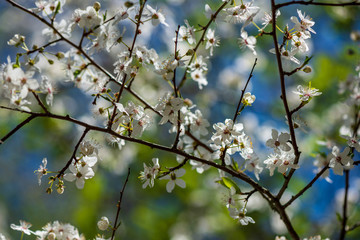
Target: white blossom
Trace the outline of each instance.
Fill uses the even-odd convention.
[[[236,208],[229,208],[229,211],[230,217],[234,218],[234,219],[239,221],[241,225],[248,225],[248,223],[252,223],[254,224],[255,222],[251,217],[247,216],[246,215],[247,210],[244,208],[243,208],[240,210],[239,210]]]
[[[10,224],[11,229],[18,231],[20,231],[27,235],[30,235],[34,233],[29,229],[29,228],[33,225],[25,221],[20,220],[20,225],[11,224],[11,226]]]
[[[97,228],[98,226],[99,230],[103,231],[107,230],[110,224],[109,225],[109,221],[107,217],[103,216],[97,223]]]
[[[255,50],[256,38],[253,36],[248,36],[248,33],[246,31],[242,31],[241,34],[241,38],[238,39],[238,43],[241,49],[245,48],[246,47],[250,49],[256,57],[257,54]]]
[[[300,98],[300,100],[304,102],[308,102],[312,97],[321,95],[323,93],[319,92],[319,89],[308,87],[304,87],[298,84],[297,91],[293,91],[293,93],[298,94]]]
[[[178,178],[181,177],[186,173],[185,169],[181,168],[174,171],[173,171],[167,175],[162,178],[162,179],[169,180],[169,181],[166,186],[166,188],[167,192],[171,193],[175,186],[176,185],[177,185],[182,188],[184,188],[186,187],[186,183],[181,179]]]

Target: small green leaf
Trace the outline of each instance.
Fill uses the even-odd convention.
[[[312,58],[314,56],[307,57],[309,56],[306,56],[303,66],[307,65]]]
[[[81,72],[83,70],[76,70],[73,72],[74,78],[78,78],[77,77]]]
[[[237,184],[231,179],[226,177],[222,177],[223,182],[226,187],[230,189],[233,187],[234,188],[235,188],[237,194],[240,194],[241,192],[241,191]]]
[[[338,221],[341,222],[342,222],[342,217],[340,213],[338,212],[336,212],[336,216]]]
[[[107,9],[103,15],[103,21],[105,22],[107,17]]]
[[[227,188],[227,187],[224,182],[223,180],[216,180],[218,181],[214,181],[217,183]]]
[[[236,171],[240,170],[239,169],[239,166],[237,162],[232,158],[231,161],[232,159],[232,163],[231,167]]]
[[[55,15],[59,13],[61,6],[61,5],[60,1],[59,1],[56,7],[55,14]]]

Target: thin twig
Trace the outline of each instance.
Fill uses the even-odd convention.
[[[36,99],[39,104],[44,111],[45,113],[49,113],[48,109],[47,109],[40,99],[38,95],[32,90],[33,91],[31,91],[33,95]]]
[[[299,105],[299,106],[294,109],[290,111],[290,114],[291,116],[298,111],[303,107],[307,104],[306,103],[302,101]]]
[[[189,68],[189,67],[193,60],[200,45],[204,40],[206,32],[213,21],[215,21],[215,20],[217,16],[221,11],[228,3],[228,1],[225,1],[217,10],[211,17],[208,23],[202,28],[203,32],[197,44],[193,49],[193,53],[185,69],[184,74],[180,83],[178,86],[178,89],[180,89],[184,84],[187,78],[187,72]]]
[[[348,194],[350,185],[349,184],[349,177],[350,171],[351,170],[347,169],[343,172],[345,172],[345,188],[343,204],[343,208],[341,225],[341,229],[340,233],[339,240],[344,240],[347,232],[347,224],[348,218],[347,214],[348,204]],[[360,120],[358,112],[358,108],[355,104],[354,107],[354,118],[355,116],[354,122],[356,123],[352,130],[353,130],[352,135],[352,137],[357,138],[357,133],[360,126]],[[353,155],[354,149],[354,147],[350,147],[350,154]]]
[[[281,90],[281,94],[284,107],[289,124],[289,128],[290,134],[295,156],[294,165],[298,163],[300,155],[297,144],[296,139],[295,132],[286,96],[286,92],[284,72],[282,65],[280,50],[278,44],[277,36],[276,31],[276,10],[275,0],[271,0],[272,22],[273,41],[274,43],[277,62],[280,80]],[[281,217],[289,232],[293,239],[300,239],[300,238],[293,227],[290,220],[287,217],[285,210],[280,206],[279,213]],[[280,200],[287,187],[292,176],[296,169],[291,169],[282,186],[279,192],[276,196],[276,200]]]
[[[319,171],[316,175],[307,185],[294,196],[292,196],[290,200],[282,206],[285,208],[286,208],[291,205],[293,201],[294,201],[307,191],[317,180],[329,167],[327,164],[320,172]]]
[[[64,40],[60,38],[53,41],[51,41],[44,45],[40,47],[38,47],[34,49],[30,50],[26,52],[27,55],[31,54],[37,51],[42,51],[40,50],[44,49],[49,46],[55,43]]]
[[[181,112],[182,111],[178,110],[177,125],[177,131],[175,139],[173,144],[173,148],[177,148],[181,131],[180,129],[181,127],[181,118],[180,116]],[[178,27],[176,31],[175,30],[176,35],[175,40],[175,52],[174,56],[176,61],[178,58],[178,53],[177,49],[178,45],[178,32],[179,34],[180,25],[178,25]],[[173,75],[174,75],[172,81],[173,82],[174,94],[177,99],[178,95],[178,92],[176,84],[176,72],[177,66],[174,70]],[[180,95],[180,92],[179,93]]]
[[[257,63],[257,59],[256,57],[250,73],[246,83],[243,89],[242,88],[242,93],[237,106],[233,119],[233,123],[235,123],[236,119],[239,114],[239,111],[242,100],[247,87],[250,81],[250,80],[253,76],[253,72],[255,67]]]
[[[117,204],[117,211],[114,223],[112,234],[111,240],[113,240],[115,236],[115,232],[117,231],[118,227],[119,227],[117,223],[119,218],[119,214],[120,214],[122,200],[126,185],[127,185],[130,173],[130,168],[128,168],[128,171],[127,176],[121,191],[120,192],[120,196],[119,200]]]
[[[135,32],[131,47],[129,50],[129,59],[131,59],[135,45],[136,40],[138,35],[140,34],[140,30],[139,29],[140,27],[142,14],[147,0],[144,0],[143,4],[140,7],[137,20]],[[128,75],[126,74],[123,75],[121,82],[121,86],[116,99],[116,103],[119,103],[121,97],[124,89],[125,89],[125,83]],[[114,120],[117,113],[116,112],[117,108],[115,104],[114,105],[114,109],[111,117],[108,124],[108,128],[111,128],[113,123],[114,123]],[[120,73],[120,71],[118,75],[119,77]]]
[[[29,117],[24,120],[24,121],[19,124],[12,130],[0,140],[0,144],[2,144],[10,137],[14,134],[20,129],[27,124],[32,120],[38,116],[32,115],[29,116]]]
[[[158,176],[159,179],[171,173],[171,172],[175,172],[174,171],[179,169],[185,165],[189,159],[185,158],[181,163],[174,167],[168,169],[168,171],[164,172],[162,175]]]
[[[356,0],[352,1],[353,2],[341,3],[334,3],[316,2],[312,1],[314,0],[304,1],[296,1],[294,0],[294,1],[277,4],[275,5],[275,9],[279,9],[279,8],[295,4],[302,5],[312,5],[325,6],[338,7],[353,6],[360,5],[360,2]]]
[[[104,128],[94,125],[89,124],[79,120],[73,118],[68,115],[64,116],[50,113],[35,113],[17,109],[13,109],[8,107],[0,106],[0,109],[6,109],[28,114],[35,117],[43,117],[61,120],[73,123],[86,128],[92,131],[103,132],[112,135],[112,136],[126,141],[140,144],[154,149],[158,149],[164,151],[172,153],[177,154],[184,157],[213,167],[223,171],[231,175],[232,176],[240,179],[252,186],[253,188],[258,190],[266,200],[271,201],[276,201],[275,197],[268,190],[257,183],[244,173],[234,171],[224,166],[222,166],[214,162],[191,155],[181,150],[161,145],[143,140],[121,135],[110,129]]]
[[[70,40],[66,38],[52,25],[44,19],[38,15],[24,7],[15,2],[11,0],[5,0],[15,7],[33,16],[46,25],[52,29],[53,29],[60,38],[62,40],[66,42],[71,46],[78,50],[86,59],[88,59],[91,64],[98,69],[107,76],[110,80],[112,82],[122,87],[122,83],[118,82],[114,76],[109,72],[98,64],[81,48],[80,48],[74,43]],[[150,109],[157,114],[161,116],[161,114],[157,111],[137,93],[130,88],[129,86],[125,86],[125,89],[133,96],[142,103],[145,107]],[[187,132],[184,132],[200,145],[202,146],[210,152],[213,152],[211,148],[194,136],[189,134],[188,130]],[[5,109],[7,108],[5,107],[1,107]],[[19,111],[22,112],[27,112],[25,111]]]
[[[354,224],[346,229],[347,232],[353,231],[354,230],[359,227],[360,227],[360,222],[358,222]]]
[[[277,62],[280,80],[281,90],[281,96],[289,125],[289,129],[291,140],[292,145],[294,150],[295,159],[294,160],[294,164],[298,163],[300,157],[300,153],[298,147],[293,123],[287,100],[286,94],[285,77],[283,68],[282,63],[280,51],[278,44],[277,36],[276,31],[276,15],[275,0],[271,0],[272,17],[273,21],[272,25],[273,29],[273,39],[274,43]],[[279,199],[281,198],[287,187],[291,178],[295,171],[295,169],[291,169],[289,173],[285,178],[283,185],[280,190],[276,197]],[[297,235],[296,233],[297,238],[299,238]]]
[[[255,189],[251,191],[247,193],[246,192],[247,197],[245,199],[246,202],[248,202],[251,196],[256,192],[258,191]],[[243,195],[246,193],[244,193],[240,194]]]
[[[347,217],[348,199],[349,181],[349,170],[345,170],[345,190],[343,204],[343,209],[341,225],[341,230],[339,238],[339,240],[344,240],[345,238],[347,225],[348,215]]]
[[[303,64],[299,67],[296,68],[290,72],[288,72],[284,71],[284,74],[288,76],[290,76],[294,74],[302,69],[307,65],[309,61],[312,57],[311,56],[308,60],[307,58],[307,62],[306,59]]]
[[[71,164],[73,159],[77,162],[76,154],[79,147],[81,143],[85,137],[86,135],[90,130],[90,128],[85,128],[85,129],[82,135],[78,141],[75,147],[72,155],[63,169],[61,169],[59,173],[58,173],[54,179],[59,178],[60,178],[69,167]]]
[[[137,143],[152,148],[157,149],[175,154],[182,156],[186,159],[191,159],[198,162],[211,166],[245,182],[254,188],[254,190],[258,191],[264,199],[268,202],[270,207],[280,215],[292,236],[297,236],[292,226],[289,218],[279,200],[267,189],[256,182],[244,173],[235,171],[225,166],[220,165],[214,162],[191,155],[181,150],[149,142],[139,139],[137,139],[121,135],[110,129],[100,127],[86,123],[76,119],[70,117],[69,115],[63,116],[50,113],[34,113],[22,110],[9,108],[9,107],[0,106],[0,109],[5,109],[19,112],[27,114],[30,114],[33,118],[38,117],[44,117],[56,119],[71,122],[80,126],[84,127],[90,131],[96,131],[106,133],[129,142]],[[70,161],[69,161],[67,165],[69,166]]]

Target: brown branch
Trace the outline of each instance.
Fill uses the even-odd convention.
[[[277,38],[276,29],[276,9],[275,0],[271,0],[272,15],[273,23],[272,27],[273,37],[278,68],[280,80],[281,90],[281,95],[284,107],[289,124],[289,129],[291,140],[292,145],[294,150],[295,157],[294,164],[298,163],[300,157],[300,153],[298,147],[294,128],[288,104],[286,95],[285,76],[282,64],[281,56]],[[295,171],[295,169],[291,169],[289,173],[285,178],[285,179],[284,183],[276,197],[279,199],[281,198],[287,187],[291,178]]]
[[[33,91],[31,91],[33,95],[36,99],[39,104],[44,111],[46,113],[50,112],[48,110],[42,102],[37,94],[32,90]]]
[[[79,120],[72,118],[68,115],[64,116],[50,113],[34,113],[22,110],[9,108],[9,107],[0,106],[0,109],[6,109],[23,113],[30,114],[33,118],[38,117],[45,117],[50,118],[57,119],[70,122],[85,127],[89,131],[96,131],[106,133],[118,138],[131,142],[140,144],[154,149],[158,149],[164,151],[176,154],[182,156],[186,159],[191,159],[198,162],[211,166],[228,174],[245,182],[254,188],[254,190],[258,191],[261,195],[268,203],[271,208],[278,213],[285,224],[289,232],[293,237],[295,239],[299,239],[285,210],[278,199],[267,189],[256,182],[244,173],[235,171],[225,166],[220,165],[214,162],[191,155],[181,150],[165,146],[150,142],[121,135],[108,128],[104,128],[88,124]]]
[[[29,10],[15,2],[11,0],[5,0],[15,7],[33,16],[46,25],[51,28],[59,35],[60,39],[66,42],[71,46],[78,50],[81,54],[83,54],[86,59],[88,59],[91,64],[97,68],[107,76],[109,77],[110,81],[122,87],[122,83],[119,83],[113,75],[94,61],[83,49],[78,47],[75,43],[66,38],[55,28],[48,22],[44,19],[33,12]],[[123,87],[133,96],[142,103],[145,107],[150,109],[157,114],[161,116],[161,114],[157,111],[138,94],[134,91],[128,86]],[[187,131],[186,130],[186,134],[189,136],[200,145],[206,149],[210,152],[213,152],[211,148],[191,134]],[[25,112],[27,111],[22,111]]]
[[[177,131],[175,139],[173,144],[173,148],[177,148],[178,142],[179,142],[181,123],[181,118],[180,116],[181,112],[182,111],[178,110],[177,125]],[[175,52],[174,57],[176,61],[178,58],[178,53],[177,49],[178,45],[178,35],[180,27],[180,25],[178,25],[176,32],[175,30],[176,35],[175,40]],[[174,70],[173,74],[173,78],[172,80],[173,84],[174,94],[177,99],[178,96],[178,92],[176,84],[176,72],[177,66]],[[179,93],[180,95],[180,92]]]
[[[168,171],[164,172],[162,175],[158,176],[159,179],[169,174],[174,171],[179,169],[185,165],[189,159],[185,158],[181,163],[174,167],[168,169]]]
[[[29,117],[19,124],[12,130],[0,140],[0,144],[2,144],[10,137],[14,134],[20,129],[32,120],[38,116],[30,115]]]
[[[306,59],[302,65],[296,68],[290,72],[288,72],[284,71],[284,73],[285,75],[290,76],[294,74],[304,68],[309,62],[312,57],[308,58],[306,58]]]
[[[329,168],[327,164],[320,172],[319,171],[316,175],[307,185],[294,196],[292,196],[290,200],[287,203],[283,204],[283,207],[286,208],[291,205],[293,201],[294,201],[307,191],[317,180],[325,171]]]
[[[186,158],[194,160],[213,167],[223,171],[229,174],[246,182],[250,185],[255,189],[256,189],[269,199],[276,200],[274,196],[268,190],[257,183],[248,176],[241,172],[237,172],[224,166],[219,165],[214,162],[191,155],[181,150],[161,145],[143,140],[121,135],[110,129],[104,128],[86,123],[82,121],[73,118],[68,115],[64,116],[50,113],[35,113],[17,109],[7,108],[9,107],[0,106],[0,109],[6,109],[16,111],[23,113],[29,114],[34,117],[43,117],[61,120],[73,123],[84,127],[90,131],[96,131],[106,133],[118,138],[131,142],[140,144],[154,149],[158,149],[164,151],[180,155]]]
[[[298,111],[303,107],[307,104],[306,103],[302,101],[299,105],[299,106],[292,110],[291,110],[290,114],[291,116]]]
[[[316,2],[312,1],[314,0],[304,1],[298,1],[292,0],[294,1],[277,4],[275,5],[275,9],[279,9],[279,8],[295,4],[304,5],[310,5],[325,6],[338,7],[353,6],[360,5],[360,2],[356,0],[352,1],[353,2],[341,3],[334,3]]]
[[[247,198],[246,196],[245,200],[247,203],[248,201],[252,195],[256,192],[258,191],[255,189],[251,191],[246,193],[241,193],[241,195],[247,195]]]
[[[42,51],[40,50],[44,49],[49,46],[55,43],[64,40],[60,38],[53,41],[49,42],[48,43],[43,45],[43,46],[35,48],[35,49],[30,50],[26,52],[27,55],[31,54],[37,51]]]
[[[345,190],[343,204],[343,209],[341,226],[341,230],[339,238],[339,240],[344,240],[346,235],[347,231],[346,232],[348,218],[347,213],[348,203],[348,199],[349,181],[349,170],[345,170]]]
[[[131,47],[129,50],[129,60],[132,56],[135,45],[136,40],[138,35],[141,33],[139,29],[142,22],[141,21],[141,17],[147,0],[144,0],[143,4],[140,7],[138,15],[138,19],[137,19],[135,32]],[[119,103],[121,96],[125,87],[125,83],[127,78],[127,74],[124,74],[121,81],[121,86],[116,99],[116,103]],[[114,109],[111,117],[108,124],[108,128],[111,128],[115,118],[117,108],[115,104],[114,105]],[[118,74],[119,77],[120,73],[120,71]]]
[[[120,213],[122,200],[126,185],[127,185],[130,173],[130,168],[128,168],[128,171],[127,176],[121,191],[120,190],[120,195],[119,200],[117,204],[117,211],[113,228],[111,240],[113,240],[115,236],[115,233],[120,225],[118,227],[117,221],[118,223],[119,215]]]
[[[59,173],[58,173],[54,179],[55,180],[56,178],[60,178],[69,167],[71,164],[73,159],[77,162],[76,154],[79,147],[81,143],[85,137],[86,135],[90,130],[90,128],[85,128],[85,129],[82,135],[78,141],[75,147],[72,155],[63,169],[61,169]]]
[[[347,228],[346,231],[349,232],[354,230],[359,227],[360,227],[360,222],[358,222],[353,225]]]
[[[242,88],[242,93],[237,106],[236,111],[233,118],[233,123],[235,123],[236,119],[239,114],[239,111],[242,100],[247,87],[249,82],[250,82],[251,77],[252,79],[254,69],[257,63],[257,59],[256,57],[252,68],[246,83],[243,89]]]
[[[344,240],[347,232],[347,224],[348,218],[347,214],[348,204],[348,200],[349,182],[349,178],[350,170],[345,170],[345,190],[343,204],[343,211],[342,216],[341,229],[339,238],[340,240]],[[358,113],[358,108],[355,104],[354,107],[354,114],[355,120],[354,118],[354,123],[356,123],[353,129],[352,136],[352,137],[357,138],[357,132],[360,126],[360,119]],[[354,147],[351,147],[350,152],[351,155],[353,155],[354,149]]]

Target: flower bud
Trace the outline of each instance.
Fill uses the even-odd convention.
[[[190,107],[194,104],[193,103],[189,98],[185,98],[187,99],[184,99],[184,104],[189,107]]]
[[[351,40],[354,41],[360,41],[360,31],[352,31],[350,35]]]
[[[307,66],[303,68],[303,72],[308,73],[312,72],[312,68],[309,66]]]
[[[186,52],[186,56],[192,56],[194,54],[194,50],[192,49],[190,49]]]
[[[102,219],[98,221],[97,225],[99,229],[99,230],[103,231],[107,230],[107,229],[109,226],[109,221],[107,217],[104,216],[100,218]]]
[[[64,187],[65,186],[61,185],[57,187],[57,190],[58,194],[63,194],[64,192]]]
[[[46,189],[46,193],[49,194],[51,194],[53,190],[52,189],[51,187],[50,187]]]
[[[51,232],[47,235],[47,239],[50,240],[55,240],[56,238],[56,234],[53,232]]]
[[[57,52],[55,56],[59,59],[59,60],[65,57],[64,53],[60,52],[58,52],[58,54]]]
[[[132,6],[135,4],[129,1],[126,1],[124,4],[125,7],[128,8],[132,7]]]
[[[101,6],[102,5],[98,2],[96,2],[93,4],[93,8],[98,12],[100,10]]]

